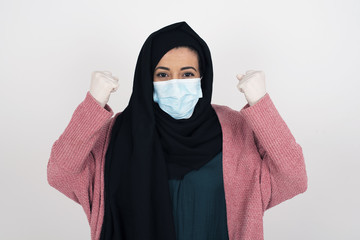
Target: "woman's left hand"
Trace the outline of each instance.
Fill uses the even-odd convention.
[[[237,74],[237,79],[238,77],[239,82],[237,85],[238,90],[243,93],[245,94],[246,99],[251,107],[253,105],[257,102],[266,94],[265,77],[265,75],[263,71],[262,71],[248,70],[245,75],[241,74]]]

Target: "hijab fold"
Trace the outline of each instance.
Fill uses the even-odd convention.
[[[168,183],[168,179],[181,179],[189,172],[199,169],[222,150],[222,135],[220,123],[211,103],[213,76],[213,69],[210,51],[205,41],[184,21],[166,26],[153,33],[147,38],[140,51],[136,65],[132,93],[129,103],[122,113],[118,115],[111,130],[110,139],[105,158],[104,182],[105,186],[104,192],[105,200],[104,216],[100,240],[176,240],[175,229]],[[175,119],[162,110],[157,103],[153,101],[153,74],[156,66],[164,54],[173,48],[179,46],[189,46],[195,49],[198,53],[203,77],[201,81],[203,96],[198,102],[192,115],[189,119]]]

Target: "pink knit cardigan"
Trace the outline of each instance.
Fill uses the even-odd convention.
[[[223,105],[212,104],[218,116],[223,131],[223,175],[229,240],[263,240],[263,215],[266,210],[307,190],[307,175],[301,146],[297,143],[267,93],[253,106],[245,105],[239,112]],[[100,236],[104,210],[104,160],[111,130],[115,118],[120,112],[113,117],[114,112],[108,104],[102,108],[88,91],[85,98],[76,108],[68,125],[62,134],[53,144],[47,167],[47,182],[54,188],[81,205],[87,217],[90,227],[92,240],[98,240]]]

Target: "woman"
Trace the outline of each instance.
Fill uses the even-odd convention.
[[[263,239],[263,215],[266,210],[305,191],[307,187],[307,177],[301,148],[282,119],[265,90],[264,74],[260,71],[248,71],[245,76],[240,74],[238,88],[245,96],[248,102],[239,112],[227,107],[211,103],[213,72],[210,50],[207,45],[186,22],[179,22],[165,27],[151,34],[145,42],[140,52],[135,70],[133,90],[128,106],[112,118],[113,112],[108,103],[110,94],[118,88],[118,79],[109,72],[93,72],[91,87],[84,100],[76,109],[69,124],[62,135],[54,143],[48,165],[48,178],[49,184],[83,206],[89,221],[92,239],[152,239],[156,240],[187,239]]]

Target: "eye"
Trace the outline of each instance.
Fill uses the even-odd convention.
[[[184,72],[185,77],[188,77],[195,76],[193,73],[189,72],[185,73]]]
[[[165,73],[158,73],[156,76],[161,78],[166,77],[167,74]]]

